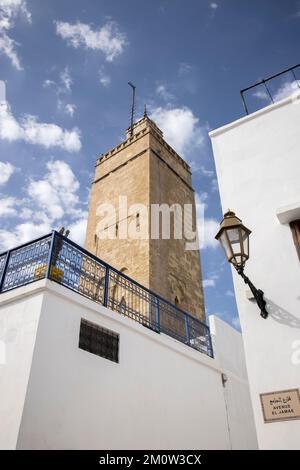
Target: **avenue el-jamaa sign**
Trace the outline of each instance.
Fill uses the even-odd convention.
[[[265,423],[298,419],[300,419],[300,398],[299,389],[291,389],[289,390],[278,391],[260,394],[260,398],[261,402],[264,420]]]

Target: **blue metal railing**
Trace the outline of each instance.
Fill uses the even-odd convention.
[[[213,358],[213,353],[210,334],[208,326],[117,270],[54,230],[52,233],[23,245],[0,255],[0,293],[6,292],[15,288],[20,287],[44,278],[50,279],[82,295],[138,322],[158,333],[164,333]]]

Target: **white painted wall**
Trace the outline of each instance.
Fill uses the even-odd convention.
[[[19,297],[13,301],[16,295],[16,291],[5,294],[5,299],[1,299],[0,310],[0,338],[5,354],[4,360],[0,364],[0,449],[13,449],[16,447],[27,387],[36,335],[39,318],[42,307],[43,294],[37,290],[28,297]],[[23,288],[24,292],[29,289]]]
[[[227,323],[212,314],[209,318],[209,322],[215,356],[222,370],[225,379],[224,388],[224,392],[231,448],[237,450],[243,450],[247,449],[252,450],[258,448],[252,405],[250,395],[245,359],[243,342],[241,334]]]
[[[300,420],[264,424],[259,398],[260,393],[276,391],[292,388],[300,388],[300,353],[297,357],[296,349],[300,347],[300,266],[289,225],[289,214],[297,213],[297,205],[300,205],[300,134],[299,130],[300,116],[300,94],[291,97],[210,133],[216,165],[222,205],[224,213],[228,208],[234,211],[253,232],[250,237],[250,259],[247,263],[246,273],[257,287],[264,290],[270,315],[267,321],[261,318],[256,304],[247,298],[247,289],[241,278],[233,271],[234,284],[244,341],[247,367],[259,444],[262,449],[300,449]],[[280,223],[278,216],[284,207],[288,208],[286,216],[280,219],[286,223]]]
[[[10,311],[13,317],[23,307],[23,314],[36,311],[36,289],[44,289],[36,339],[34,328],[31,337],[35,345],[17,445],[18,449],[217,449],[227,449],[231,447],[229,436],[224,394],[218,362],[190,348],[163,334],[159,335],[136,323],[50,281],[41,281],[0,296],[0,318]],[[117,364],[79,349],[78,344],[81,317],[120,333],[120,363]],[[2,413],[7,415],[11,412],[6,407],[13,399],[8,396],[10,390],[4,383],[1,389]],[[19,369],[9,361],[6,366],[12,379],[12,385],[17,384]],[[23,336],[23,325],[19,324],[19,334]],[[3,440],[4,430],[0,429],[0,440]],[[5,439],[0,443],[4,448],[8,445]],[[2,414],[0,414],[0,427],[2,428]],[[12,439],[9,447],[15,447]],[[24,373],[29,376],[28,367]],[[25,391],[22,387],[23,401]]]

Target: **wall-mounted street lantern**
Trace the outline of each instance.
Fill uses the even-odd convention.
[[[265,320],[268,316],[268,313],[266,309],[266,302],[264,299],[264,294],[262,290],[256,288],[244,273],[244,266],[249,257],[249,236],[251,232],[248,228],[243,225],[241,220],[235,215],[235,213],[229,210],[225,215],[220,225],[220,229],[215,238],[219,241],[229,262],[234,266],[238,273],[243,278],[245,283],[248,285],[261,311],[261,315]]]

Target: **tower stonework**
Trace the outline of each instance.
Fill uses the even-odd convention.
[[[194,230],[196,230],[196,217],[194,191],[192,186],[190,166],[165,142],[162,132],[148,116],[144,116],[131,129],[127,130],[126,140],[99,158],[96,163],[95,177],[92,186],[86,240],[86,248],[100,258],[167,300],[201,320],[205,318],[199,249],[187,250],[185,237],[174,238],[174,215],[171,210],[171,223],[170,238],[163,239],[161,235],[155,239],[151,236],[151,212],[153,205],[166,205],[176,211],[180,205],[183,215],[185,205],[192,207],[190,222]],[[116,208],[116,218],[112,219],[105,230],[109,230],[116,237],[98,237],[100,216],[99,208],[109,204]],[[136,239],[124,235],[124,227],[133,226],[138,229],[144,221],[145,214],[139,205],[147,208],[147,235]],[[119,197],[127,198],[128,213],[119,210]]]

